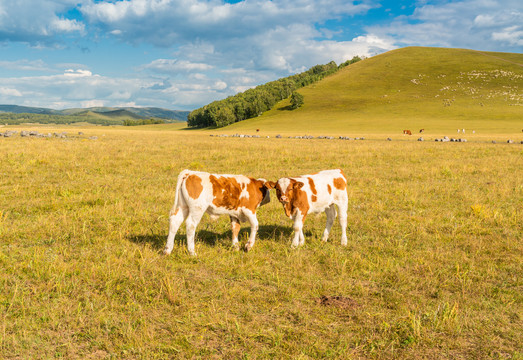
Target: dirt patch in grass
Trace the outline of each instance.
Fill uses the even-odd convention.
[[[322,295],[319,299],[315,299],[317,303],[324,306],[334,307],[344,309],[353,309],[359,306],[357,302],[349,297],[339,296],[334,296]]]

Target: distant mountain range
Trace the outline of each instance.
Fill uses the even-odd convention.
[[[29,114],[60,115],[64,116],[73,115],[82,115],[87,113],[92,114],[98,114],[105,117],[127,117],[133,119],[144,119],[157,118],[175,121],[187,121],[187,117],[190,111],[171,110],[153,107],[102,107],[80,108],[75,108],[60,110],[56,110],[48,108],[32,107],[13,105],[0,105],[0,113],[11,113],[18,114],[25,113]]]

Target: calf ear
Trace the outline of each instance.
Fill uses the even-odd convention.
[[[276,185],[276,182],[270,181],[266,181],[264,184],[264,186],[268,189],[274,189]]]
[[[297,190],[302,188],[304,185],[304,183],[298,182],[296,182],[295,184],[294,182],[293,189]]]

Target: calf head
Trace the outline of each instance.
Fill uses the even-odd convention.
[[[256,189],[257,189],[262,197],[262,199],[260,203],[260,206],[264,205],[270,202],[270,189],[272,188],[270,184],[271,183],[264,179],[260,178],[261,179],[255,179],[254,181]]]
[[[308,204],[303,204],[307,202],[307,197],[304,191],[300,190],[305,184],[289,178],[282,178],[275,182],[268,182],[270,186],[276,190],[276,194],[278,199],[283,206],[285,212],[288,217],[291,217],[298,208],[305,214],[308,209]],[[306,210],[304,209],[306,206]]]

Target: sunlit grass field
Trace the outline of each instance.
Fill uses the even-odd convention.
[[[150,131],[167,127],[151,126],[133,129],[85,128],[85,136],[76,136],[77,128],[61,128],[72,135],[68,139],[0,138],[0,358],[5,359],[166,359],[208,358],[213,359],[358,359],[362,358],[387,359],[522,359],[523,327],[523,147],[521,134],[469,137],[469,143],[419,142],[399,135],[388,141],[381,135],[370,135],[363,141],[209,137],[209,131]],[[273,193],[272,202],[258,210],[260,228],[254,249],[249,253],[234,251],[230,245],[231,233],[227,217],[212,223],[206,214],[197,229],[196,258],[186,254],[184,226],[177,235],[172,256],[161,255],[168,231],[168,214],[174,200],[177,173],[184,168],[220,173],[238,173],[271,179],[341,167],[349,179],[348,247],[341,247],[339,223],[335,223],[329,243],[320,242],[326,215],[306,219],[304,248],[290,250],[292,229]],[[245,243],[249,229],[244,223],[239,239]],[[517,143],[506,144],[509,135]],[[94,134],[98,140],[85,139]]]

